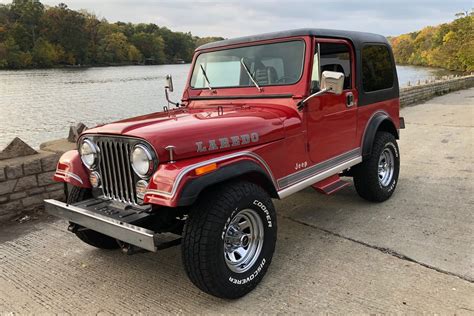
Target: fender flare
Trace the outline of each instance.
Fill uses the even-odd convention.
[[[53,181],[68,183],[74,186],[85,188],[90,188],[92,187],[89,181],[88,173],[82,163],[78,150],[71,150],[64,153],[59,159],[55,173],[53,177]]]
[[[200,193],[207,188],[222,182],[236,178],[246,177],[246,175],[255,174],[266,180],[267,190],[270,189],[273,197],[277,196],[276,189],[273,182],[267,172],[256,162],[249,160],[243,160],[222,167],[215,171],[197,178],[191,179],[186,182],[181,190],[178,199],[178,206],[187,206],[193,204],[197,199]]]
[[[377,131],[381,129],[388,132],[392,133],[396,139],[399,139],[399,134],[395,124],[388,114],[384,112],[377,112],[372,116],[367,124],[363,137],[362,144],[362,153],[363,157],[369,156],[372,151],[373,144]]]

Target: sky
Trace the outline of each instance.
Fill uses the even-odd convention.
[[[44,4],[54,6],[63,1],[72,9],[85,9],[105,18],[110,22],[154,23],[160,26],[165,26],[174,31],[190,32],[198,36],[220,36],[227,38],[305,27],[329,28],[373,32],[388,36],[415,31],[429,25],[435,25],[453,20],[456,12],[471,10],[474,5],[474,0],[436,0],[432,1],[420,0],[379,1],[371,0],[320,0],[316,1],[300,0],[287,1],[265,0],[216,1],[208,0],[188,1],[180,0],[41,0]],[[0,0],[0,3],[10,3],[10,0]]]

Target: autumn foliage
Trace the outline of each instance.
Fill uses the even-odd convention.
[[[189,62],[197,45],[220,39],[212,37],[202,38],[196,37],[189,33],[174,32],[164,27],[159,27],[154,24],[111,23],[88,12],[71,10],[63,3],[53,7],[44,6],[39,0],[13,0],[11,4],[0,4],[0,69],[17,69],[38,67],[42,68],[73,65],[113,65],[142,63],[153,64],[173,63],[182,61]]]
[[[390,39],[397,63],[402,64],[439,67],[451,70],[466,72],[470,72],[474,71],[474,17],[472,12],[470,13],[461,13],[453,22],[439,25],[434,27],[430,26],[425,28],[420,31],[401,35]]]

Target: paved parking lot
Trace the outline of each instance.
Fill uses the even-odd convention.
[[[273,263],[261,285],[253,292],[240,300],[227,301],[214,298],[200,292],[188,280],[182,267],[179,248],[168,249],[156,254],[123,255],[118,251],[100,251],[83,244],[66,230],[66,223],[49,219],[0,228],[0,312],[35,313],[55,312],[66,313],[275,313],[301,313],[322,312],[341,313],[426,312],[448,314],[474,314],[474,187],[473,164],[474,88],[434,99],[425,104],[402,110],[406,123],[400,143],[402,159],[399,185],[392,199],[382,204],[371,204],[360,199],[351,186],[332,196],[322,196],[309,189],[276,203],[279,223],[278,245]]]

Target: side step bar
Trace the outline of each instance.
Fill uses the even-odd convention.
[[[157,243],[155,239],[155,232],[150,230],[115,219],[72,205],[55,200],[49,199],[45,201],[45,209],[50,214],[62,218],[71,222],[90,229],[96,231],[124,242],[147,250],[153,252],[157,252]]]
[[[317,191],[321,193],[326,195],[330,195],[336,192],[349,185],[350,185],[348,182],[341,180],[339,176],[335,175],[328,178],[313,185],[313,188]]]

